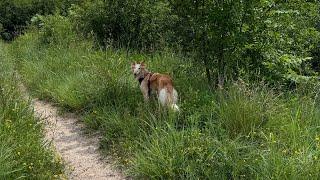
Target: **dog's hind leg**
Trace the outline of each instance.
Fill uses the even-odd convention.
[[[173,102],[171,103],[176,104],[178,101],[178,95],[177,91],[173,88],[172,99]]]
[[[140,86],[141,91],[143,95],[145,102],[148,102],[149,100],[149,90],[147,84],[144,82],[142,82]]]
[[[178,99],[178,95],[177,91],[173,88],[172,97],[172,103],[171,108],[175,111],[180,111],[180,110],[177,104]]]

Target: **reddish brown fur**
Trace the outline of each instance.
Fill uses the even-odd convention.
[[[140,88],[144,96],[145,100],[149,100],[149,88],[150,86],[151,91],[156,92],[158,95],[162,89],[167,89],[167,91],[170,95],[167,101],[168,105],[172,103],[173,91],[174,87],[173,86],[173,82],[170,76],[168,75],[157,73],[150,73],[146,68],[145,64],[142,62],[137,64],[136,61],[135,63],[132,63],[131,68],[134,73],[135,77],[138,80],[143,77],[144,79],[141,81]],[[135,72],[136,65],[140,65],[139,73]]]
[[[161,74],[157,73],[154,73],[150,78],[150,86],[153,91],[157,91],[158,94],[160,90],[164,88],[167,88],[168,91],[171,95],[173,88],[173,83],[171,77],[168,75]]]

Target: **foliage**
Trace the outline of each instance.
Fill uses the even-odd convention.
[[[74,4],[79,4],[83,2],[83,0],[0,0],[0,35],[2,39],[7,40],[11,40],[15,37],[23,33],[27,25],[29,25],[31,18],[36,15],[47,15],[55,13],[58,13],[65,16],[68,15],[68,11],[70,7]]]
[[[311,52],[316,46],[320,39],[319,31],[315,29],[316,22],[319,22],[319,1],[304,1],[300,0],[287,2],[277,1],[242,1],[238,0],[232,1],[213,1],[203,0],[171,1],[167,0],[151,1],[138,1],[134,0],[126,1],[104,1],[100,0],[86,3],[72,7],[70,15],[78,30],[86,36],[93,36],[101,46],[112,45],[116,47],[125,47],[143,50],[163,49],[165,47],[173,47],[182,46],[184,53],[191,53],[197,63],[203,65],[209,85],[218,85],[222,88],[226,80],[233,80],[241,77],[249,80],[256,79],[256,74],[260,73],[260,79],[265,79],[271,82],[288,82],[299,83],[307,80],[316,75],[310,67]]]
[[[8,40],[12,40],[16,36],[21,33],[24,28],[30,20],[33,15],[38,14],[49,14],[55,11],[55,5],[54,0],[0,0],[0,28],[0,34],[3,39]]]
[[[159,46],[162,47],[166,42],[167,38],[171,35],[170,31],[172,31],[172,21],[174,21],[174,17],[170,16],[171,9],[166,1],[149,1],[145,0],[141,1],[135,0],[123,1],[101,0],[96,1],[88,1],[80,6],[73,6],[70,11],[70,16],[75,23],[78,30],[86,36],[92,36],[91,32],[99,44],[105,46],[110,44],[119,47],[129,47],[143,49],[154,49]]]
[[[261,41],[259,49],[263,58],[262,63],[266,70],[267,77],[269,81],[286,80],[296,83],[301,83],[307,81],[311,77],[317,75],[310,69],[311,52],[319,42],[320,35],[315,26],[319,19],[319,2],[315,1],[295,1],[291,3],[271,1],[264,6],[269,7],[261,17],[260,19],[263,19],[263,23],[254,28],[261,30],[259,37],[257,35],[259,41]]]
[[[77,32],[88,38],[93,37],[99,46],[125,47],[148,51],[161,50],[171,47],[182,47],[184,53],[192,56],[197,64],[201,64],[210,86],[217,85],[222,88],[227,80],[231,81],[240,78],[244,78],[248,80],[256,80],[256,74],[261,74],[258,78],[266,80],[271,83],[288,83],[295,84],[315,79],[317,73],[313,70],[316,63],[312,58],[311,52],[316,50],[320,38],[320,34],[315,25],[320,21],[319,12],[320,3],[314,0],[310,1],[297,0],[288,2],[271,0],[267,1],[243,1],[239,0],[229,1],[188,0],[184,1],[179,0],[175,1],[165,0],[150,1],[146,0],[141,1],[135,0],[124,1],[102,0],[93,1],[73,0],[43,1],[26,0],[4,1],[0,2],[0,31],[4,39],[10,39],[21,31],[35,14],[50,14],[57,12],[68,18],[56,15],[49,17],[57,19],[48,19],[45,26],[42,30],[49,36],[56,33],[55,28],[66,28],[65,38],[71,32],[70,22],[74,25]],[[62,25],[54,24],[60,21]]]
[[[77,40],[77,36],[69,19],[65,17],[58,14],[54,15],[43,16],[39,15],[34,16],[31,20],[33,26],[39,27],[39,30],[41,34],[41,39],[40,39],[43,44],[61,44],[67,45]]]
[[[313,75],[311,70],[307,67],[311,51],[319,41],[319,33],[315,28],[315,23],[319,21],[319,2],[315,1],[292,1],[288,2],[276,1],[214,1],[198,0],[196,1],[172,1],[173,8],[180,20],[177,27],[176,33],[182,40],[182,45],[189,49],[196,51],[196,61],[204,64],[209,83],[216,79],[216,84],[223,86],[225,80],[230,79],[236,79],[242,76],[254,77],[257,72],[271,82],[278,81],[288,80],[296,82],[305,81],[307,78],[302,77]]]

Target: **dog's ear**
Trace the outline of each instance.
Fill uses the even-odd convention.
[[[141,60],[140,65],[141,63],[141,68],[145,68],[146,66],[143,60],[142,62]]]
[[[134,68],[136,64],[136,62],[132,63],[131,64],[131,69],[135,69]]]

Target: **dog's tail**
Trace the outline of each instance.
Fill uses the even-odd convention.
[[[165,88],[160,90],[159,95],[159,99],[161,104],[163,105],[167,105],[171,108],[176,112],[179,112],[180,110],[177,104],[178,99],[178,95],[177,91],[173,88],[172,87],[170,88]]]
[[[173,110],[173,111],[178,112],[180,112],[180,109],[177,104],[172,104],[171,107]]]
[[[178,94],[177,92],[173,87],[171,95],[170,98],[171,96],[171,101],[168,101],[172,103],[172,105],[171,106],[174,111],[179,112],[180,112],[180,109],[177,104],[178,98]]]

